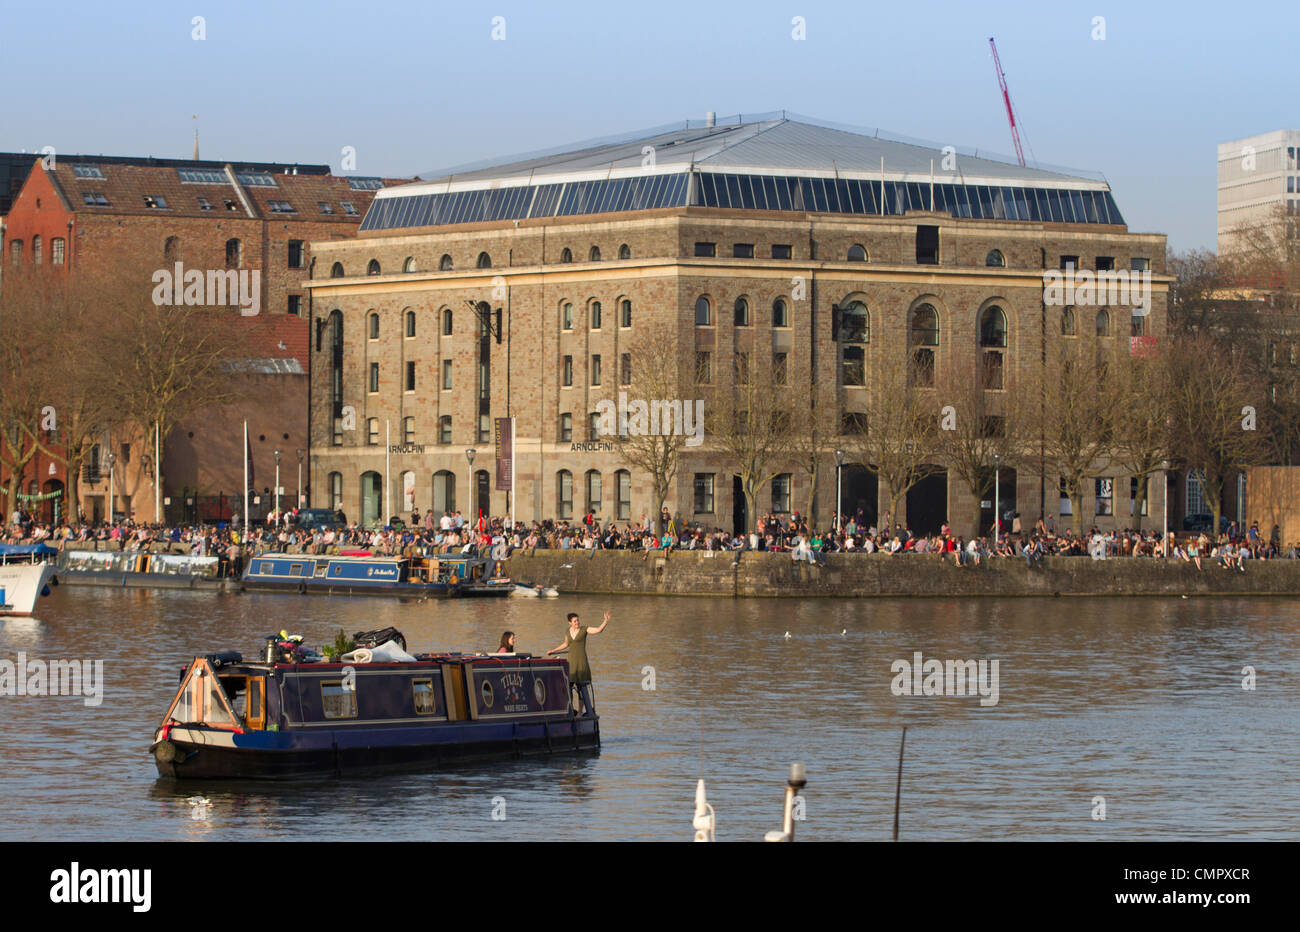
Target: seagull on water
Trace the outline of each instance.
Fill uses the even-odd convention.
[[[841,636],[846,636],[847,630],[848,629],[842,629],[841,634]]]
[[[784,637],[786,639],[791,639],[791,635],[789,631],[785,632]]]
[[[573,568],[574,564],[570,563],[568,564],[564,564],[559,568]]]

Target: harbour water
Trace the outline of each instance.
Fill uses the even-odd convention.
[[[705,777],[721,840],[757,840],[779,824],[785,775],[792,760],[806,764],[805,819],[795,824],[799,840],[883,840],[890,837],[900,732],[907,725],[900,836],[909,840],[1294,839],[1299,831],[1300,600],[1278,598],[1188,599],[741,600],[628,596],[521,600],[400,602],[382,599],[58,587],[33,617],[0,619],[0,660],[104,660],[103,700],[95,707],[78,697],[0,696],[0,786],[7,804],[0,840],[689,840],[696,779]],[[315,645],[332,642],[335,632],[396,626],[414,650],[494,648],[502,629],[517,631],[519,649],[538,653],[561,644],[567,610],[596,626],[605,607],[614,611],[610,628],[589,642],[604,747],[598,755],[469,765],[433,772],[289,783],[176,783],[159,779],[146,749],[188,658],[227,647],[255,656],[265,635],[285,627]],[[892,663],[924,659],[998,661],[998,704],[981,705],[979,696],[894,695]],[[1256,689],[1241,688],[1246,665],[1256,670]]]

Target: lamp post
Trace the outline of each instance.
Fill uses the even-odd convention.
[[[1167,460],[1161,463],[1163,487],[1162,520],[1162,532],[1161,551],[1162,557],[1168,557],[1167,547],[1168,529],[1168,514],[1167,510],[1168,496],[1168,477],[1169,461]]]
[[[303,449],[297,449],[296,452],[298,463],[297,506],[300,510],[303,506],[302,483],[302,469],[305,452]]]
[[[836,496],[836,513],[834,527],[837,534],[840,530],[842,511],[842,466],[845,454],[843,450],[835,450],[837,495]]]
[[[280,493],[280,464],[282,452],[279,448],[273,451],[276,466],[274,496],[274,509],[275,521],[278,526],[280,519],[279,499]]]
[[[994,509],[994,539],[995,547],[1000,535],[1000,454],[995,453],[993,457],[995,469],[995,486]]]
[[[116,459],[116,455],[110,452],[105,457],[108,464],[109,476],[108,515],[108,522],[110,526],[114,523],[114,485],[113,468]]]
[[[474,513],[476,510],[475,506],[476,492],[472,467],[477,451],[475,448],[467,448],[465,452],[469,468],[468,483],[470,494],[472,517],[477,517]]]

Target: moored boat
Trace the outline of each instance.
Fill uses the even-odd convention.
[[[289,662],[272,647],[269,660],[246,663],[238,652],[226,651],[195,658],[182,672],[180,687],[155,735],[151,748],[159,775],[178,778],[284,778],[435,765],[458,760],[591,751],[599,749],[599,720],[587,686],[583,714],[572,712],[567,661],[520,654],[419,654],[411,661],[342,664]]]
[[[366,552],[350,552],[337,555],[277,553],[264,553],[250,559],[242,580],[245,589],[355,595],[392,595],[413,597],[508,596],[515,586],[508,578],[491,573],[491,560],[466,555],[450,554],[410,557],[378,555]]]
[[[55,582],[56,566],[49,560],[58,553],[56,549],[43,544],[28,545],[0,545],[0,615],[31,615],[41,595],[48,595],[50,583]]]
[[[150,552],[141,550],[103,551],[80,549],[67,549],[58,556],[59,582],[71,585],[103,585],[150,588],[212,588],[221,586],[219,557],[213,556]]]

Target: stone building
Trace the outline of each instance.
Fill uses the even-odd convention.
[[[361,520],[430,509],[506,515],[509,506],[493,475],[493,419],[516,418],[515,518],[580,518],[590,508],[601,520],[638,520],[653,508],[648,477],[631,468],[591,424],[599,401],[637,395],[637,367],[654,364],[629,353],[639,331],[672,333],[683,357],[705,365],[712,388],[733,379],[742,354],[771,354],[790,385],[815,385],[830,394],[845,432],[865,407],[880,353],[907,345],[940,373],[967,364],[997,369],[970,392],[1007,393],[1050,356],[1045,348],[1071,340],[1112,354],[1151,349],[1165,329],[1164,235],[1130,234],[1105,182],[897,142],[778,116],[750,121],[689,123],[379,192],[354,240],[313,243],[311,469],[314,506],[334,506]],[[684,450],[668,506],[678,519],[730,530],[746,519],[736,477],[711,443],[706,412],[704,443]],[[1061,308],[1045,302],[1044,271],[1064,269],[1153,272],[1149,314],[1133,315],[1131,306]],[[905,514],[915,530],[931,529],[947,518],[969,533],[976,505],[939,462],[908,497]],[[1004,476],[1003,509],[1021,511],[1027,523],[1062,510],[1058,478],[1026,474]],[[875,518],[888,502],[871,463],[844,463],[844,510]],[[806,510],[809,476],[793,463],[761,492],[757,512]],[[1086,497],[1101,526],[1128,525],[1129,482],[1115,475]],[[828,441],[815,512],[824,527],[835,506],[834,443]]]

